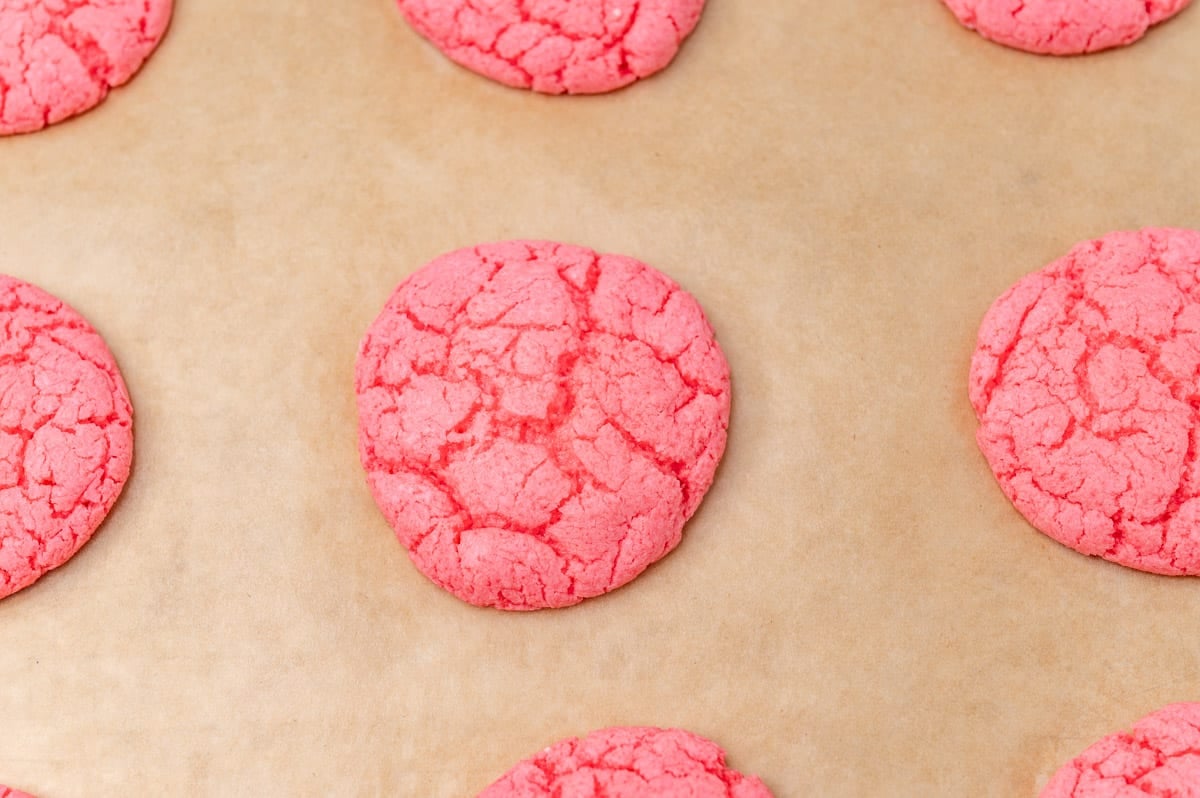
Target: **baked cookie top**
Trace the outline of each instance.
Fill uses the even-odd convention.
[[[1062,258],[1021,280],[996,301],[983,320],[970,370],[970,398],[979,420],[978,442],[1007,496],[1033,525],[1070,548],[1135,568],[1163,574],[1200,574],[1200,469],[1196,469],[1200,423],[1200,232],[1174,229],[1148,229],[1136,232],[1120,232],[1080,244]]]
[[[1070,55],[1090,53],[1129,44],[1143,37],[1149,28],[1177,14],[1190,4],[1191,0],[943,0],[961,22],[990,40],[1015,48],[1039,54]]]
[[[167,29],[173,0],[0,0],[0,135],[31,132],[86,111],[102,101],[110,89],[128,82],[156,47]]]
[[[1041,798],[1121,798],[1125,796],[1144,796],[1148,798],[1200,798],[1200,703],[1182,703],[1168,706],[1138,721],[1130,731],[1113,734],[1094,744],[1056,773],[1041,793]]]
[[[402,12],[415,29],[458,64],[506,85],[552,94],[587,94],[608,92],[660,71],[671,61],[700,18],[705,0],[479,0],[398,0]]]
[[[362,341],[356,372],[361,456],[374,497],[419,568],[438,584],[468,602],[509,610],[566,606],[624,585],[678,544],[683,526],[710,486],[725,445],[730,406],[729,368],[698,302],[665,275],[634,259],[554,243],[515,241],[464,249],[438,258],[401,284]]]
[[[743,775],[726,767],[724,752],[714,743],[682,730],[649,728],[614,728],[595,732],[582,739],[572,739],[561,742],[524,761],[480,794],[479,798],[550,798],[558,796],[576,796],[580,798],[771,798],[771,793],[759,779]]]
[[[35,287],[10,277],[0,276],[0,597],[15,593],[68,560],[90,539],[115,502],[129,475],[133,448],[131,403],[116,363],[102,339],[82,317],[64,303]]]

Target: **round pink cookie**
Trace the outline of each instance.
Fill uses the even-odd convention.
[[[162,38],[171,14],[172,0],[0,0],[0,135],[34,131],[86,111],[102,101],[110,89],[124,84],[134,75]]]
[[[1142,570],[1171,575],[1200,575],[1200,470],[1195,466],[1200,435],[1200,232],[1149,228],[1139,232],[1121,232],[1078,245],[1064,257],[1018,282],[991,307],[982,324],[970,372],[970,397],[979,420],[978,443],[1007,495],[1034,526],[1073,549]]]
[[[1136,723],[1131,731],[1114,734],[1093,745],[1057,772],[1043,790],[1039,798],[1200,798],[1200,703],[1185,703],[1168,706]]]
[[[400,285],[362,341],[356,371],[361,456],[374,497],[419,568],[439,585],[472,604],[517,610],[567,606],[626,584],[678,544],[684,522],[693,514],[711,483],[725,445],[730,403],[729,367],[697,302],[666,276],[635,260],[555,243],[517,241],[463,249],[436,259]]]
[[[0,785],[0,798],[33,798],[33,796],[27,793]]]
[[[42,575],[64,563],[87,542],[114,504],[129,474],[132,454],[131,405],[116,363],[99,335],[71,308],[37,288],[13,278],[0,276],[0,598],[34,583]]]
[[[479,798],[668,798],[771,798],[771,793],[759,779],[742,775],[725,767],[725,754],[716,744],[684,731],[649,728],[615,728],[595,732],[582,739],[571,739],[559,743],[520,764],[480,794]]]
[[[1141,38],[1151,26],[1161,22],[1180,12],[1192,0],[943,0],[962,23],[987,38],[1005,45],[1030,52],[1057,55],[1072,55],[1089,53],[1129,44]]]
[[[400,8],[411,24],[450,58],[464,66],[504,84],[551,94],[587,94],[611,91],[657,72],[669,63],[700,18],[705,0],[399,0]]]

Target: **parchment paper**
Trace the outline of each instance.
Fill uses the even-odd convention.
[[[0,780],[47,798],[102,796],[473,796],[518,760],[563,737],[618,723],[681,726],[722,742],[736,768],[761,775],[778,796],[1033,796],[1055,768],[1098,738],[1173,700],[1200,700],[1200,581],[1152,577],[1074,554],[1031,529],[1002,496],[976,446],[965,380],[979,319],[1000,291],[1086,237],[1146,225],[1200,226],[1200,9],[1191,9],[1131,48],[1087,58],[1050,60],[1004,49],[963,30],[937,0],[714,0],[678,59],[663,75],[606,97],[548,98],[506,89],[451,65],[407,27],[390,0],[180,0],[169,36],[142,74],[93,113],[38,134],[0,141],[0,270],[40,284],[80,309],[108,339],[132,391],[136,417],[135,476],[100,534],[68,565],[0,605]],[[419,576],[371,500],[357,459],[352,377],[357,342],[393,287],[422,263],[451,248],[510,237],[551,238],[638,257],[672,275],[704,303],[735,372],[735,407],[726,462],[679,549],[630,586],[568,611],[513,615],[467,607]]]

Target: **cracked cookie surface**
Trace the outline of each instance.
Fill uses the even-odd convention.
[[[1200,575],[1200,469],[1196,468],[1200,415],[1200,233],[1173,228],[1114,233],[1076,246],[1066,256],[1021,280],[996,301],[983,319],[970,372],[970,398],[980,422],[977,440],[1006,495],[1034,526],[1072,549],[1145,571],[1173,575]]]
[[[990,40],[1029,52],[1054,55],[1079,55],[1131,44],[1144,36],[1149,28],[1177,14],[1190,4],[1191,0],[943,0],[963,24]]]
[[[1130,731],[1111,735],[1093,745],[1058,771],[1043,790],[1039,798],[1200,798],[1200,703],[1182,703],[1168,706],[1136,723]]]
[[[771,798],[771,793],[759,779],[742,775],[726,767],[724,753],[716,744],[685,731],[634,727],[608,729],[595,732],[582,739],[572,739],[561,742],[524,761],[480,794],[479,798],[548,798],[562,796],[577,798]]]
[[[102,101],[110,89],[128,82],[161,40],[169,21],[173,0],[0,0],[0,135],[32,132],[86,111]]]
[[[460,250],[436,259],[399,285],[361,344],[356,371],[360,455],[375,499],[418,568],[439,585],[471,604],[517,610],[567,606],[624,585],[679,544],[683,526],[710,486],[725,445],[730,405],[729,368],[698,302],[663,274],[633,259],[555,243],[515,241]]]
[[[504,84],[551,94],[587,94],[611,91],[660,71],[671,61],[700,18],[705,0],[398,0],[402,12],[414,28],[456,63]]]
[[[98,334],[72,309],[40,289],[10,277],[0,276],[0,598],[14,593],[70,559],[94,533],[115,502],[128,477],[132,455],[132,413],[128,395],[114,359]]]

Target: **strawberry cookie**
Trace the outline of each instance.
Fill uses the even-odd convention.
[[[520,764],[480,794],[479,798],[553,798],[559,796],[578,798],[771,798],[771,793],[759,779],[742,775],[725,767],[725,753],[714,743],[684,731],[649,728],[614,728],[595,732],[583,739],[571,739],[557,744]]]
[[[1196,461],[1200,446],[1200,233],[1182,229],[1148,229],[1137,232],[1120,232],[1080,244],[1062,258],[1024,278],[997,300],[983,320],[970,370],[970,398],[979,420],[978,442],[1006,495],[1034,526],[1072,549],[1141,570],[1170,575],[1200,575],[1200,473]]]
[[[163,38],[171,13],[173,0],[0,0],[0,135],[31,132],[86,111],[103,101],[109,90],[129,81]]]
[[[725,446],[730,407],[730,380],[727,364],[698,302],[663,274],[633,259],[555,243],[514,241],[461,250],[436,259],[399,285],[361,344],[356,370],[360,454],[375,499],[420,571],[470,604],[516,610],[563,607],[612,590],[630,581],[679,543],[684,522],[694,513],[710,485]]]
[[[1131,731],[1114,734],[1096,743],[1057,772],[1043,790],[1039,798],[1200,798],[1200,703],[1170,705],[1136,723]]]
[[[13,278],[0,276],[0,597],[11,595],[67,561],[89,540],[116,501],[130,472],[133,442],[130,400],[116,363],[100,336],[74,310],[41,290]]]
[[[550,94],[591,94],[611,91],[658,72],[670,62],[699,20],[705,0],[399,0],[400,9],[413,27],[455,62],[503,84]]]
[[[1129,44],[1143,37],[1149,28],[1179,13],[1192,0],[944,0],[960,21],[986,38],[1011,47],[1035,53],[1057,55],[1085,54]]]

